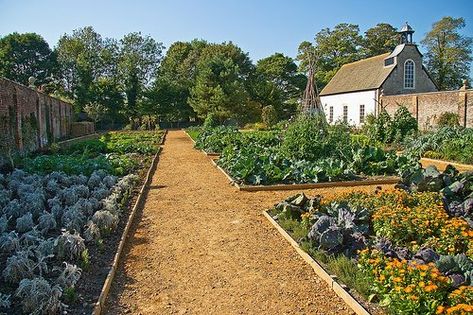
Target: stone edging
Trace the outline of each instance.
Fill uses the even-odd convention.
[[[333,291],[358,315],[370,315],[370,313],[347,291],[345,286],[339,283],[335,280],[335,276],[331,275],[315,260],[311,256],[301,249],[299,245],[266,211],[263,211],[262,215],[263,214],[266,218],[291,245],[301,257],[305,262],[309,264],[317,275],[326,282]]]
[[[118,248],[109,272],[102,288],[99,298],[95,305],[93,310],[92,315],[99,315],[103,314],[105,308],[104,306],[107,298],[115,275],[118,268],[119,261],[121,257],[125,243],[135,215],[138,209],[142,204],[144,200],[144,192],[148,187],[151,181],[152,175],[156,169],[159,158],[159,155],[161,151],[160,147],[158,151],[154,156],[145,180],[130,214],[126,225],[121,237]],[[167,133],[167,129],[164,135],[163,134],[162,142],[164,142],[164,139]]]

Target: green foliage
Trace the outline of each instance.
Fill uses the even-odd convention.
[[[195,81],[195,85],[191,88],[190,97],[188,101],[199,117],[205,117],[210,113],[214,113],[220,121],[230,118],[235,119],[241,123],[247,122],[260,115],[255,115],[260,106],[251,100],[246,85],[246,81],[253,70],[253,66],[248,56],[238,47],[231,43],[224,43],[222,44],[213,44],[209,45],[203,49],[197,65],[197,75]]]
[[[56,55],[53,53],[48,44],[41,36],[35,33],[28,33],[20,34],[15,32],[0,38],[0,77],[4,77],[24,85],[29,85],[28,81],[29,77],[34,77],[38,85],[49,83],[53,74],[55,74],[56,68]]]
[[[457,113],[449,112],[443,112],[439,117],[437,121],[437,125],[441,128],[446,127],[458,127],[460,126],[459,121],[459,116]]]
[[[372,143],[396,144],[400,144],[409,136],[415,134],[418,130],[418,125],[416,120],[410,113],[405,106],[401,106],[396,111],[393,118],[384,110],[379,113],[378,118],[373,115],[369,115],[366,117],[366,121],[363,127],[363,131],[368,137]]]
[[[276,124],[278,119],[277,113],[276,112],[273,106],[269,105],[262,108],[262,121],[266,126],[270,127]]]
[[[213,113],[209,113],[205,119],[203,124],[203,128],[205,129],[214,128],[218,126],[219,126],[219,122],[215,114]]]
[[[464,163],[473,164],[473,129],[469,128],[451,127],[445,127],[434,131],[423,134],[415,138],[410,138],[406,140],[406,146],[407,150],[410,154],[453,161]]]
[[[275,112],[275,120],[287,119],[294,115],[297,109],[299,99],[306,84],[306,77],[297,71],[297,66],[292,58],[286,56],[280,53],[275,54],[257,61],[255,75],[249,85],[250,93],[257,103],[262,104],[264,110],[267,106],[271,106]],[[264,123],[264,113],[262,113]]]
[[[278,131],[266,133],[244,133],[244,138],[236,133],[222,141],[222,136],[217,137],[220,149],[224,148],[218,162],[236,181],[254,185],[280,183],[306,183],[353,179],[358,175],[370,176],[375,175],[397,174],[416,162],[404,157],[398,157],[393,153],[388,153],[377,147],[366,146],[351,140],[349,128],[345,125],[328,126],[323,117],[300,117],[294,122],[290,124],[287,130],[280,135]],[[250,139],[249,134],[255,135]]]
[[[370,28],[366,31],[364,36],[361,50],[364,57],[366,58],[382,54],[389,52],[392,52],[399,42],[399,35],[396,28],[389,24],[385,23],[379,23],[375,26]]]
[[[473,38],[460,34],[460,30],[465,27],[465,20],[462,18],[455,18],[447,16],[432,24],[432,28],[421,42],[427,49],[426,59],[428,72],[433,78],[440,90],[455,90],[462,86],[462,81],[469,78],[470,64],[472,60],[472,50]]]
[[[281,146],[283,152],[290,158],[298,158],[304,160],[314,160],[328,153],[325,149],[327,144],[328,136],[328,125],[325,119],[322,115],[317,115],[315,116],[301,116],[297,118],[295,122],[291,123],[285,133]]]

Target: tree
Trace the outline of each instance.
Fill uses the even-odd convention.
[[[138,31],[124,36],[120,41],[121,48],[120,50],[118,67],[127,101],[126,103],[125,112],[128,117],[133,118],[139,115],[138,103],[142,100],[145,89],[149,87],[155,77],[161,58],[163,47],[162,43],[157,42],[152,38],[148,36],[143,36]]]
[[[362,44],[362,55],[366,58],[374,56],[393,51],[399,42],[399,36],[397,30],[392,25],[385,23],[380,23],[375,26],[367,30],[363,39]]]
[[[463,79],[468,79],[472,57],[472,46],[473,38],[461,35],[459,31],[466,26],[463,18],[445,17],[434,23],[431,30],[422,41],[427,51],[426,58],[428,70],[439,88],[439,89],[444,90],[458,89],[462,84]]]
[[[197,65],[197,73],[195,86],[192,87],[189,102],[200,118],[204,118],[210,113],[215,114],[221,122],[230,117],[242,123],[260,118],[261,106],[257,103],[252,101],[249,94],[247,85],[254,68],[247,54],[230,42],[221,44],[212,44],[203,49]]]
[[[153,87],[147,95],[147,102],[149,106],[153,106],[160,118],[169,121],[187,120],[191,117],[195,117],[195,112],[189,104],[188,99],[190,95],[190,91],[195,84],[197,66],[202,50],[209,45],[207,42],[200,40],[194,40],[191,42],[176,42],[171,45],[162,61],[158,70],[157,79]]]
[[[97,122],[101,120],[103,117],[108,111],[108,109],[103,105],[99,103],[93,102],[95,103],[91,103],[84,106],[84,111],[88,116],[88,117],[92,119],[94,123],[94,127],[96,126]]]
[[[322,87],[326,85],[331,79],[342,65],[358,60],[362,57],[359,49],[362,43],[362,38],[360,34],[358,25],[343,23],[337,25],[332,29],[326,28],[317,33],[315,37],[315,46],[312,46],[310,42],[303,42],[299,47],[299,51],[298,58],[301,63],[301,71],[307,71],[308,57],[308,51],[314,48],[316,57],[317,55],[315,66],[315,75],[317,83]]]
[[[66,96],[74,100],[75,109],[77,112],[82,111],[85,105],[91,103],[98,101],[96,84],[100,78],[107,75],[107,68],[106,63],[112,64],[117,60],[113,59],[106,59],[117,54],[111,50],[117,49],[116,43],[112,40],[103,40],[100,34],[96,33],[91,26],[73,31],[72,35],[63,35],[59,41],[56,50],[60,67],[60,75],[62,86],[62,93]]]
[[[298,72],[298,68],[293,59],[280,53],[277,53],[258,61],[256,67],[256,81],[253,87],[255,99],[264,106],[271,106],[277,115],[277,119],[288,118],[296,111],[299,99],[301,95],[307,80],[305,76]]]
[[[28,33],[20,34],[15,32],[4,37],[0,38],[0,76],[2,76],[28,86],[28,77],[35,77],[37,84],[41,84],[48,83],[55,71],[56,61],[55,55],[50,48],[47,42],[39,35],[35,33]]]

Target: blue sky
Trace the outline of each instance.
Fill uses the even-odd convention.
[[[298,46],[301,41],[313,39],[315,34],[323,28],[330,27],[342,22],[358,24],[362,32],[380,22],[387,22],[398,28],[407,20],[416,31],[413,38],[419,43],[434,22],[447,15],[465,18],[467,26],[462,33],[473,37],[473,0],[425,1],[372,1],[309,1],[295,0],[291,1],[267,0],[205,0],[200,1],[182,0],[133,1],[89,0],[72,1],[48,0],[35,1],[31,0],[0,0],[0,36],[13,32],[37,32],[45,38],[51,46],[56,45],[58,38],[65,33],[71,33],[73,29],[90,25],[103,36],[118,38],[129,32],[138,31],[151,36],[168,47],[174,41],[201,38],[212,42],[233,41],[249,54],[254,61],[279,51],[292,57],[296,56]]]

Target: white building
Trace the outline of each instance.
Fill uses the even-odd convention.
[[[400,32],[402,42],[391,52],[343,65],[331,80],[320,93],[320,98],[328,121],[332,123],[338,121],[346,122],[352,125],[359,126],[364,123],[366,115],[371,114],[377,115],[379,110],[379,98],[381,94],[386,95],[405,94],[437,91],[437,87],[428,74],[422,63],[422,55],[418,49],[416,44],[412,42],[412,36],[414,32],[410,26],[406,24]]]

